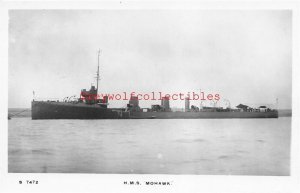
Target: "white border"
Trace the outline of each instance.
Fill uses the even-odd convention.
[[[288,2],[290,3],[268,1],[264,2],[215,2],[173,2],[169,1],[157,2],[142,2],[118,1],[110,2],[97,2],[93,1],[85,2],[73,2],[67,1],[59,2],[12,2],[8,1],[0,3],[0,30],[1,36],[0,51],[0,73],[1,89],[6,94],[2,94],[1,107],[0,150],[0,191],[5,192],[110,192],[194,192],[217,193],[225,193],[230,192],[235,193],[293,193],[300,192],[300,180],[299,169],[300,157],[299,140],[300,135],[299,128],[300,124],[299,119],[300,94],[299,89],[300,76],[299,69],[299,57],[300,49],[299,45],[300,4],[296,2]],[[291,9],[293,13],[293,99],[292,138],[291,169],[291,176],[281,177],[244,176],[192,175],[121,175],[99,174],[19,174],[7,173],[7,116],[8,66],[8,9]],[[172,181],[172,186],[129,186],[123,185],[123,181],[130,180],[137,181]],[[19,185],[18,180],[31,180],[39,180],[39,185]]]

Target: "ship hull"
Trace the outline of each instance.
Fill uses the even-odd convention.
[[[32,101],[32,119],[97,119],[214,119],[251,118],[278,118],[278,111],[262,112],[207,112],[203,111],[197,112],[131,112],[127,112],[115,111],[111,109],[103,108],[97,105],[88,105],[80,103],[76,104],[72,103],[54,102]]]
[[[278,118],[278,112],[276,111],[264,112],[209,112],[201,111],[199,112],[131,112],[131,117],[142,119],[143,118],[147,118],[151,117],[157,119],[227,119],[240,118],[238,119],[247,118]]]

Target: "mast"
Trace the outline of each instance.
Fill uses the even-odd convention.
[[[96,92],[97,90],[97,94],[98,96],[98,92],[99,78],[100,80],[99,75],[99,59],[101,51],[99,48],[98,53],[98,61],[97,74],[97,78],[96,76],[97,82],[97,89]]]

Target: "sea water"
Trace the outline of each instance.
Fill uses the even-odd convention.
[[[205,174],[228,175],[289,175],[290,161],[291,117],[285,117],[277,119],[172,119],[118,120],[32,120],[28,118],[14,118],[8,121],[8,172],[27,173],[94,173],[105,174],[109,173],[116,174]]]

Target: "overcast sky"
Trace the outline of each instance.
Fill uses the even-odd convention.
[[[97,49],[102,48],[102,55],[100,59],[100,74],[101,78],[99,92],[108,93],[129,92],[133,91],[143,93],[152,92],[175,93],[201,90],[207,93],[219,93],[222,99],[230,99],[232,106],[240,103],[253,104],[274,104],[278,97],[280,108],[291,108],[292,76],[292,42],[291,37],[292,23],[292,12],[287,10],[148,10],[10,10],[9,18],[9,107],[29,107],[32,99],[32,90],[40,98],[56,98],[61,99],[75,94],[79,96],[80,90],[84,88],[89,89],[91,83],[95,83],[95,76],[97,65]],[[125,105],[127,101],[110,101],[110,107],[120,107]],[[184,101],[171,101],[171,106],[184,107]],[[160,102],[150,101],[140,101],[141,106],[147,107],[151,104]],[[192,101],[192,104],[199,105],[199,102]]]

